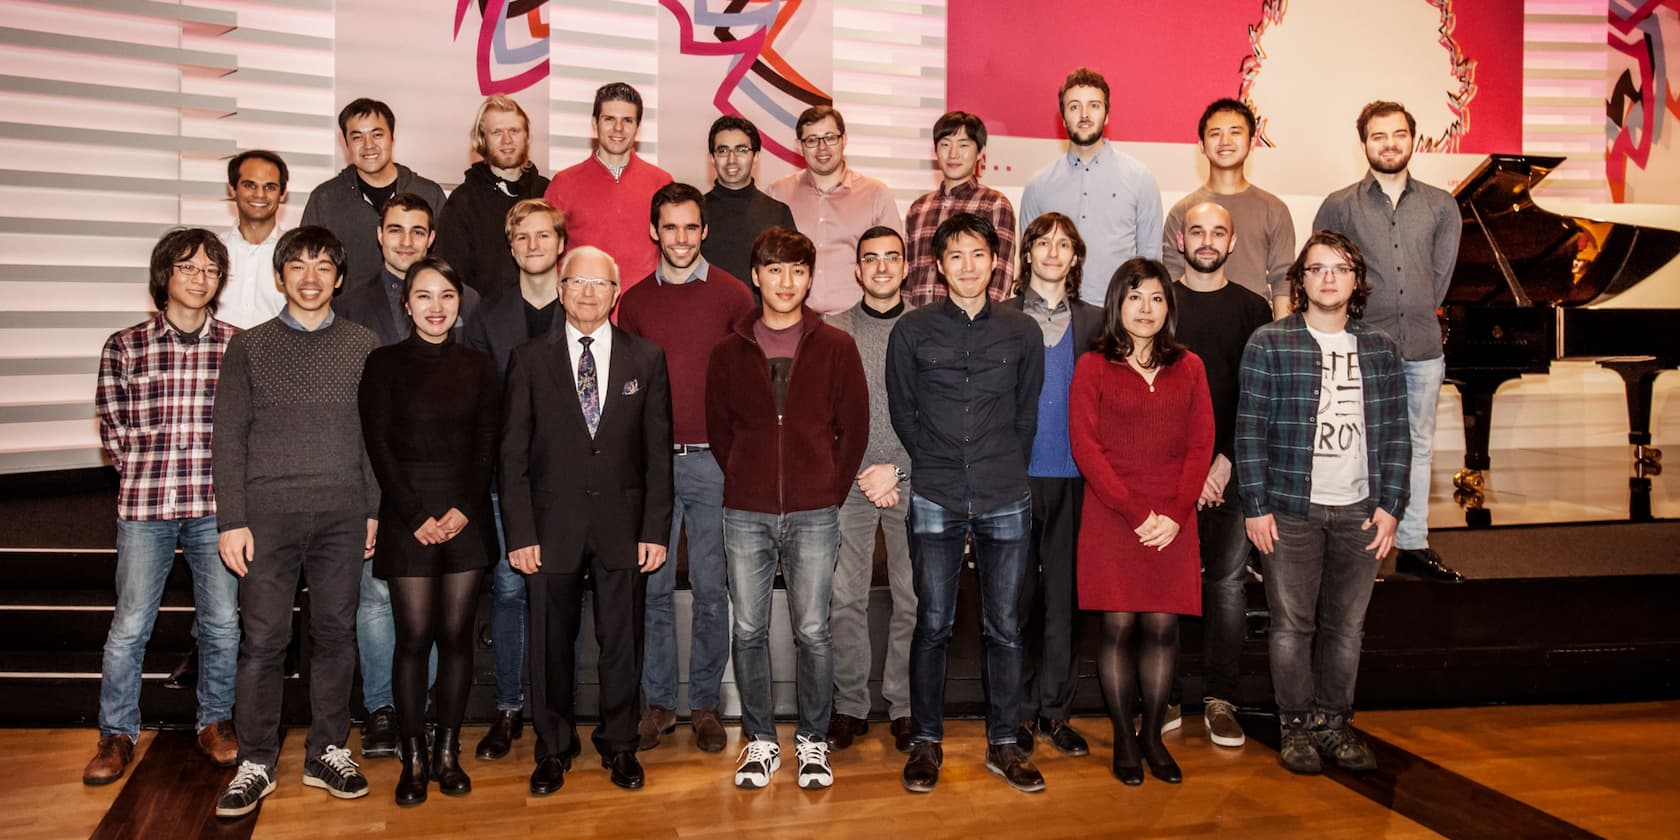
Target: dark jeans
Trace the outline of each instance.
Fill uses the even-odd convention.
[[[1051,720],[1067,719],[1077,683],[1074,623],[1077,608],[1076,585],[1076,550],[1084,485],[1083,478],[1029,477],[1032,516],[1028,560],[1020,592],[1020,613],[1024,651],[1021,686],[1017,719],[1027,722],[1040,715]]]
[[[272,769],[277,763],[283,688],[283,658],[292,636],[293,610],[300,574],[308,584],[311,645],[309,683],[311,722],[306,741],[305,755],[317,756],[328,746],[343,746],[350,728],[350,701],[357,658],[356,617],[366,535],[366,514],[358,510],[326,513],[253,513],[250,521],[255,553],[238,588],[243,630],[236,678],[234,717],[240,761],[251,761]]]
[[[524,707],[527,676],[527,651],[528,637],[526,576],[511,566],[507,556],[498,494],[493,493],[492,498],[499,552],[492,565],[490,635],[494,666],[496,704],[498,711],[515,711]]]
[[[1225,500],[1220,505],[1198,510],[1197,523],[1202,565],[1203,641],[1205,680],[1203,698],[1216,698],[1236,703],[1239,684],[1240,654],[1246,620],[1246,562],[1250,549],[1245,529],[1245,521],[1234,488],[1228,486]]]
[[[1360,528],[1369,515],[1370,504],[1363,503],[1334,507],[1311,505],[1306,520],[1275,515],[1278,534],[1274,552],[1266,558],[1264,583],[1270,611],[1269,652],[1272,678],[1281,721],[1289,725],[1304,725],[1316,712],[1324,714],[1333,727],[1351,719],[1365,617],[1380,560],[1365,548],[1375,533]]]
[[[918,610],[910,660],[913,737],[917,740],[939,742],[943,736],[943,707],[948,648],[956,616],[957,598],[965,545],[971,536],[980,586],[988,715],[987,737],[990,744],[1014,743],[1022,658],[1018,593],[1026,573],[1031,520],[1030,493],[989,512],[964,516],[912,492],[909,518],[911,551]]]

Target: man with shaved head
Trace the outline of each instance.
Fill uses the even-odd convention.
[[[1249,545],[1232,471],[1239,370],[1243,350],[1252,332],[1271,319],[1271,307],[1262,296],[1226,278],[1226,268],[1237,238],[1231,211],[1213,200],[1187,206],[1173,244],[1185,269],[1173,286],[1178,313],[1178,338],[1204,361],[1215,418],[1215,452],[1198,503],[1198,530],[1203,566],[1204,720],[1213,743],[1234,748],[1245,742],[1235,716],[1245,605],[1243,588]]]

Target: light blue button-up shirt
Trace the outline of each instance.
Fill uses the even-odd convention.
[[[1159,260],[1162,255],[1163,204],[1156,179],[1140,161],[1115,149],[1105,140],[1102,148],[1088,163],[1082,162],[1072,148],[1031,178],[1024,190],[1020,220],[1023,228],[1045,212],[1061,212],[1072,219],[1086,244],[1087,252],[1079,296],[1084,301],[1101,307],[1112,274],[1125,260],[1138,256]]]

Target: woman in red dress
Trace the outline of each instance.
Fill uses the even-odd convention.
[[[1142,761],[1158,779],[1177,784],[1182,774],[1161,741],[1161,726],[1176,668],[1179,615],[1199,615],[1201,585],[1195,507],[1212,455],[1214,431],[1211,404],[1202,361],[1173,339],[1175,315],[1167,271],[1159,262],[1135,257],[1120,266],[1111,280],[1104,304],[1105,326],[1093,352],[1081,356],[1075,368],[1070,399],[1071,452],[1087,483],[1078,546],[1079,608],[1105,612],[1103,644],[1098,656],[1099,679],[1114,729],[1113,773],[1127,785],[1142,784]],[[1140,687],[1143,700],[1141,732],[1132,730],[1133,701]]]

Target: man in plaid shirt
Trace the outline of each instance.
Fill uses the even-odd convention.
[[[116,604],[103,655],[98,749],[84,771],[84,784],[101,785],[119,780],[131,761],[138,730],[142,662],[179,544],[193,576],[200,665],[197,684],[199,747],[220,766],[232,766],[238,752],[231,721],[238,642],[237,579],[220,564],[211,470],[212,411],[221,363],[228,342],[238,329],[211,317],[228,271],[228,250],[214,233],[197,228],[172,230],[161,239],[151,254],[149,291],[158,312],[148,320],[113,334],[103,346],[95,404],[103,446],[119,475]]]
[[[979,184],[978,169],[983,158],[987,137],[985,125],[977,115],[961,111],[951,111],[938,118],[933,129],[935,161],[941,173],[941,186],[914,201],[906,217],[908,238],[906,256],[909,264],[903,289],[906,300],[917,309],[947,297],[948,291],[937,270],[933,241],[940,223],[958,213],[971,213],[990,219],[999,236],[995,265],[987,294],[996,302],[1014,296],[1016,213],[1005,194]]]
[[[1293,314],[1257,329],[1245,349],[1239,374],[1240,392],[1235,435],[1236,467],[1248,538],[1266,556],[1264,583],[1273,624],[1268,634],[1270,667],[1282,730],[1280,763],[1294,773],[1320,773],[1325,759],[1356,773],[1375,769],[1374,757],[1350,724],[1364,620],[1380,559],[1394,546],[1397,523],[1407,506],[1411,443],[1407,415],[1406,381],[1395,341],[1360,318],[1369,294],[1365,260],[1355,243],[1338,233],[1320,231],[1312,235],[1288,272]]]

